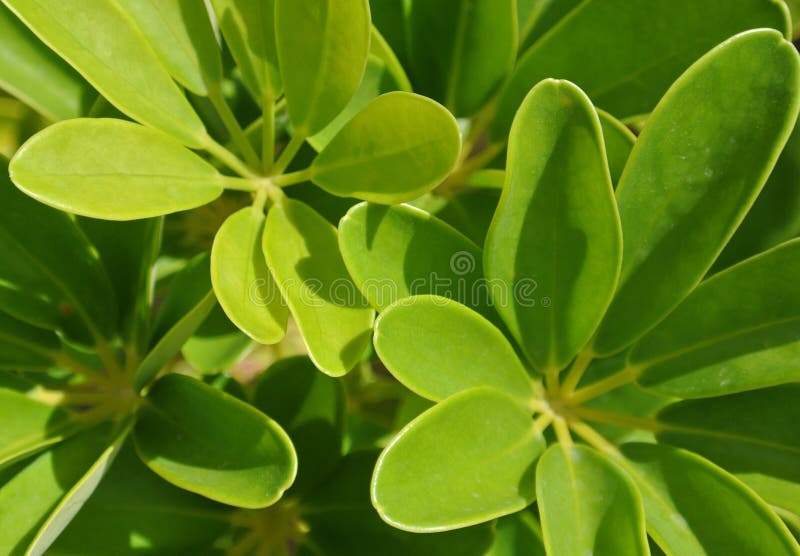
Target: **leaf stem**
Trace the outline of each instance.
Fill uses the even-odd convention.
[[[221,118],[223,123],[231,136],[231,138],[236,147],[244,157],[247,164],[255,168],[259,168],[259,159],[254,149],[221,92],[221,88],[217,86],[208,87],[208,97],[214,107]]]
[[[541,414],[533,423],[534,428],[539,435],[543,434],[546,429],[553,423],[553,414],[551,413]]]
[[[270,172],[274,161],[275,139],[274,135],[275,127],[275,116],[274,99],[265,94],[263,99],[262,130],[262,147],[261,166],[262,172],[267,176]]]
[[[633,369],[627,367],[617,373],[583,388],[578,390],[565,399],[571,405],[579,405],[585,402],[630,383],[636,380],[637,376]]]
[[[273,177],[283,173],[292,161],[303,144],[306,138],[303,134],[296,132],[284,148],[275,164],[272,168]]]
[[[571,420],[569,424],[570,428],[579,436],[585,440],[591,446],[600,451],[614,455],[618,455],[619,452],[616,446],[615,446],[598,433],[590,426],[579,420]]]
[[[271,183],[279,187],[283,187],[311,180],[313,173],[313,169],[310,167],[303,170],[286,174],[276,175],[270,178]]]
[[[565,394],[571,394],[579,383],[594,357],[594,353],[589,349],[585,349],[579,353],[569,370],[561,386],[561,391]]]
[[[570,448],[573,444],[572,438],[569,431],[569,428],[566,422],[562,417],[556,416],[553,421],[553,424],[558,442]]]
[[[232,170],[244,178],[255,179],[261,179],[258,175],[249,168],[236,156],[209,136],[207,138],[204,149]]]
[[[54,355],[55,364],[62,366],[87,379],[97,379],[103,377],[103,373],[91,368],[69,356],[67,353],[62,351]]]
[[[584,406],[572,408],[572,413],[582,419],[620,427],[657,432],[669,429],[669,426],[652,418],[640,417],[615,413]]]

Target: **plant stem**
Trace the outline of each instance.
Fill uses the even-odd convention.
[[[245,159],[249,165],[255,168],[259,168],[259,159],[254,149],[230,108],[223,95],[220,88],[216,87],[209,87],[208,93],[208,97],[211,102],[220,116],[233,141],[240,153]]]
[[[614,413],[584,406],[580,406],[572,409],[573,414],[585,420],[597,422],[620,427],[657,432],[669,429],[669,426],[654,419]]]
[[[273,176],[275,176],[283,173],[292,161],[303,144],[306,137],[297,131],[284,148],[272,169]]]
[[[204,149],[232,170],[244,178],[255,179],[261,179],[258,175],[249,168],[236,156],[209,136],[205,142]]]
[[[262,171],[266,176],[270,173],[274,160],[275,141],[274,134],[275,121],[274,112],[274,99],[265,94],[263,99],[262,132],[262,148],[261,167]]]
[[[568,447],[572,447],[573,443],[566,421],[561,417],[556,416],[553,421],[553,425],[556,433],[557,438],[559,443],[563,444]]]
[[[618,449],[590,426],[578,420],[571,420],[569,426],[574,432],[597,450],[611,454],[618,455]]]
[[[62,366],[87,379],[97,379],[103,377],[102,373],[85,365],[82,363],[70,357],[64,352],[59,352],[54,357],[56,364]]]
[[[636,379],[636,373],[627,367],[621,371],[604,379],[578,390],[567,398],[567,402],[571,405],[579,405],[583,403],[615,389],[630,383]]]
[[[553,415],[548,413],[539,416],[534,422],[534,428],[539,435],[543,434],[546,429],[552,424],[553,420]]]
[[[586,370],[594,358],[594,353],[590,350],[584,350],[579,353],[568,372],[566,377],[561,386],[561,390],[564,394],[568,394],[572,393],[577,385],[578,385]]]
[[[313,171],[310,167],[303,170],[286,174],[276,175],[270,178],[271,183],[279,187],[283,187],[310,180],[313,175]]]
[[[266,178],[260,178],[256,177],[252,178],[243,178],[228,176],[219,176],[218,179],[219,185],[226,189],[239,191],[254,192],[258,190],[266,180]]]

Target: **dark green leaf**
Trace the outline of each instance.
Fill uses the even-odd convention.
[[[55,365],[57,353],[60,349],[61,344],[56,334],[51,331],[29,325],[10,316],[0,311],[0,369],[7,370],[32,371],[45,370]]]

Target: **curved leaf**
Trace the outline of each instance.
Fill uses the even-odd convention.
[[[484,556],[518,556],[522,554],[529,556],[546,556],[541,527],[534,515],[528,510],[523,510],[517,513],[499,519],[496,524],[494,541],[491,548]]]
[[[636,344],[629,355],[629,364],[639,375],[639,383],[658,392],[683,398],[708,397],[800,380],[800,371],[796,364],[800,348],[800,292],[795,285],[800,278],[800,238],[781,245],[718,274],[701,284],[663,321]]]
[[[124,113],[142,123],[159,129],[175,137],[189,147],[198,148],[208,144],[209,138],[202,123],[130,17],[114,2],[103,0],[77,0],[67,3],[60,0],[3,0],[39,38],[68,62],[106,98]]]
[[[619,288],[595,339],[595,352],[609,355],[626,347],[665,317],[699,282],[749,209],[767,178],[798,116],[800,81],[800,59],[794,47],[773,30],[758,30],[738,35],[708,53],[673,85],[647,121],[616,190],[624,238],[623,261]]]
[[[157,216],[197,207],[212,201],[222,193],[225,180],[211,165],[161,132],[122,120],[106,119],[76,119],[53,125],[33,137],[20,148],[10,163],[11,178],[20,189],[40,201],[58,209],[90,217],[118,220],[129,220]]]
[[[470,116],[479,110],[513,67],[517,50],[516,0],[426,0],[409,3],[408,26],[410,67],[414,75],[416,88],[420,93],[440,101],[458,116]]]
[[[379,30],[373,25],[371,29],[370,46],[370,54],[382,61],[386,68],[386,70],[396,85],[398,90],[412,92],[412,87],[404,68],[391,46],[381,34]]]
[[[748,29],[763,27],[776,28],[788,37],[790,26],[785,7],[773,0],[701,0],[584,0],[529,49],[518,63],[513,74],[501,93],[497,116],[492,129],[493,135],[499,139],[507,133],[517,109],[533,85],[545,78],[569,79],[583,89],[597,106],[621,118],[636,116],[650,112],[678,76],[707,51],[730,36]],[[551,3],[560,9],[577,3],[559,0]]]
[[[796,555],[800,547],[780,520],[768,506],[737,480],[702,458],[685,451],[654,444],[626,444],[621,448],[624,458],[621,462],[637,484],[642,495],[649,534],[665,552],[671,554],[721,556],[740,554],[759,556]]]
[[[450,113],[432,100],[411,93],[391,92],[380,96],[369,103],[347,123],[314,160],[311,167],[311,178],[313,182],[334,195],[354,197],[378,203],[392,204],[414,199],[440,183],[456,165],[460,149],[460,134],[456,121]]]
[[[444,531],[483,522],[521,510],[535,499],[534,464],[544,449],[544,440],[536,431],[528,412],[505,394],[490,388],[476,388],[458,393],[422,414],[403,429],[383,452],[376,465],[371,488],[373,504],[385,521],[398,528],[414,532]]]
[[[263,213],[250,207],[245,207],[227,218],[215,236],[211,256],[211,280],[218,300],[227,315],[238,327],[255,340],[263,344],[277,343],[285,335],[288,316],[288,310],[266,265],[261,245],[265,219]]]
[[[279,425],[252,407],[199,381],[183,375],[169,374],[157,381],[147,394],[134,430],[135,447],[146,465],[166,480],[180,487],[226,504],[248,508],[262,508],[275,503],[293,482],[297,468],[297,460],[290,439]]]
[[[587,447],[578,445],[570,447],[557,444],[550,447],[539,460],[536,472],[537,496],[547,554],[560,556],[603,555],[649,555],[646,537],[642,501],[635,485],[622,469],[601,454]]]
[[[204,374],[215,374],[229,371],[250,352],[254,345],[253,340],[242,332],[236,325],[231,322],[221,307],[217,304],[190,338],[181,348],[181,354],[191,367]]]
[[[494,292],[497,309],[531,361],[539,369],[559,369],[566,365],[590,339],[612,297],[619,272],[621,249],[620,227],[607,165],[600,122],[587,97],[572,83],[546,80],[533,89],[518,112],[509,141],[508,167],[503,193],[486,240],[484,267],[487,278],[500,286]]]
[[[370,39],[370,17],[368,0],[308,0],[301,2],[294,0],[275,0],[275,21],[277,49],[290,119],[296,133],[303,137],[310,136],[322,129],[342,111],[358,89],[367,61]]]
[[[401,383],[419,395],[436,402],[467,389],[483,386],[495,388],[516,399],[524,406],[535,397],[531,380],[503,333],[483,317],[457,302],[438,296],[415,296],[401,300],[381,313],[375,324],[374,347],[384,365]]]
[[[301,202],[285,199],[270,209],[267,218],[262,245],[268,265],[308,347],[310,357],[319,369],[332,376],[340,376],[346,373],[357,363],[368,344],[374,315],[350,278],[339,251],[336,230],[323,217]]]
[[[597,112],[602,129],[611,180],[613,184],[617,183],[627,162],[629,156],[636,141],[636,137],[625,125],[605,111],[599,110]]]

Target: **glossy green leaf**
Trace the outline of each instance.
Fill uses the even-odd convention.
[[[513,67],[517,50],[516,0],[426,0],[411,2],[408,17],[409,56],[416,87],[420,93],[440,101],[458,116],[470,116],[479,110]]]
[[[308,542],[328,556],[372,556],[377,553],[386,556],[435,556],[439,555],[456,556],[483,556],[492,536],[491,523],[447,532],[423,534],[409,533],[390,526],[381,520],[370,503],[369,494],[370,477],[378,455],[375,450],[353,452],[343,459],[326,481],[303,498],[303,510],[302,519],[309,524]]]
[[[87,472],[108,449],[109,435],[108,427],[101,425],[75,436],[28,462],[0,486],[0,505],[3,509],[0,531],[0,551],[4,554],[24,554],[39,530],[66,495],[87,477]]]
[[[106,98],[124,113],[142,123],[159,129],[175,137],[189,147],[198,148],[207,144],[209,139],[201,122],[131,18],[124,13],[117,3],[104,0],[77,0],[67,3],[57,0],[3,0],[6,5],[19,16],[38,37],[68,62]],[[122,155],[126,149],[115,150],[115,155]]]
[[[46,46],[4,5],[0,4],[0,34],[3,38],[0,48],[0,87],[7,91],[52,120],[68,119],[86,115],[97,97],[97,93],[87,82]]]
[[[261,246],[265,218],[262,212],[250,207],[245,207],[227,218],[215,236],[211,256],[211,280],[218,300],[228,317],[243,331],[255,340],[263,344],[274,344],[282,339],[286,331],[288,310],[267,266]]]
[[[629,364],[639,376],[639,383],[658,392],[683,398],[705,397],[753,389],[800,380],[800,371],[795,363],[800,352],[800,293],[795,285],[800,276],[800,238],[784,244],[735,266],[702,283],[663,321],[635,345],[629,357]]]
[[[0,309],[19,319],[41,327],[64,330],[72,339],[93,343],[94,336],[110,338],[115,328],[117,309],[109,279],[95,252],[73,220],[67,215],[42,205],[18,191],[7,178],[5,161],[0,158],[0,205],[2,212],[0,223]]]
[[[357,90],[366,66],[370,41],[370,17],[368,0],[307,0],[303,2],[292,0],[275,0],[275,24],[277,49],[290,119],[296,133],[304,137],[312,135],[327,125],[345,107]]]
[[[569,447],[557,444],[550,447],[541,458],[536,469],[537,496],[547,554],[566,556],[591,554],[599,556],[634,555],[649,555],[646,537],[642,501],[634,483],[617,465],[593,449],[580,445]]]
[[[588,98],[571,83],[547,79],[533,89],[521,107],[511,131],[506,178],[503,194],[487,237],[484,267],[487,278],[499,286],[492,292],[498,311],[537,369],[559,369],[566,365],[590,339],[610,301],[617,282],[621,252],[620,227],[607,165],[599,120]]]
[[[618,291],[596,336],[595,352],[608,355],[627,346],[664,318],[699,282],[749,209],[767,178],[798,116],[800,81],[800,59],[794,47],[773,30],[760,30],[740,34],[705,55],[673,85],[646,123],[616,190],[624,240],[622,269]]]
[[[311,180],[331,194],[354,197],[378,203],[392,204],[414,199],[437,185],[450,173],[457,161],[460,149],[460,132],[453,116],[440,105],[427,98],[404,92],[391,92],[374,99],[349,121],[320,153],[311,166]]]
[[[709,459],[734,474],[757,492],[768,502],[800,515],[800,430],[795,425],[800,418],[800,384],[795,383],[723,397],[682,402],[667,407],[659,413],[658,419],[665,427],[657,434],[660,441],[688,449]]]
[[[198,95],[206,95],[210,86],[219,86],[222,79],[222,67],[219,49],[203,0],[126,0],[118,5],[132,17],[161,61],[173,77],[186,88]]]
[[[608,164],[612,183],[617,184],[636,140],[636,136],[621,122],[606,112],[601,110],[597,111],[602,129]]]
[[[494,540],[492,546],[485,556],[517,556],[523,554],[527,556],[545,556],[546,553],[540,524],[529,510],[524,510],[517,513],[499,519],[496,523]]]
[[[34,400],[22,393],[10,389],[0,388],[0,422],[4,423],[0,431],[0,470],[27,456],[35,453],[61,440],[78,428],[78,424],[64,411]]]
[[[722,556],[737,554],[760,556],[797,555],[800,547],[780,520],[754,493],[724,471],[700,457],[681,450],[654,444],[626,444],[621,449],[625,458],[621,462],[639,487],[644,504],[648,533],[667,554]]]
[[[319,369],[332,376],[340,376],[348,372],[358,361],[368,345],[374,314],[350,278],[339,251],[337,232],[323,217],[301,202],[286,199],[270,209],[264,230],[263,247],[268,265],[308,347],[310,357]]]
[[[252,339],[240,331],[238,327],[232,323],[219,305],[217,304],[192,336],[181,348],[181,353],[186,361],[195,369],[206,374],[211,374],[225,372],[229,370],[248,354],[255,345]]]
[[[544,440],[535,430],[529,412],[503,393],[490,388],[476,388],[456,394],[424,413],[408,425],[397,435],[378,460],[372,482],[372,501],[382,518],[395,527],[414,532],[444,531],[482,522],[518,511],[531,503],[535,497],[534,464],[544,448]]]
[[[48,553],[57,556],[105,556],[112,554],[119,556],[153,554],[159,551],[175,554],[201,553],[226,531],[233,510],[173,486],[159,477],[142,464],[130,443],[126,443],[111,468],[89,500],[51,547]]]
[[[53,125],[36,135],[22,146],[10,163],[11,178],[20,189],[41,202],[64,211],[91,217],[118,220],[130,220],[162,215],[201,206],[220,196],[226,179],[204,160],[161,132],[132,123],[113,119],[76,119]]]
[[[26,371],[45,370],[55,365],[57,353],[60,349],[61,345],[57,335],[51,331],[29,325],[12,317],[0,311],[0,369]]]
[[[527,51],[501,93],[498,114],[493,127],[493,134],[499,139],[507,133],[515,113],[531,87],[544,78],[568,79],[583,89],[597,106],[621,118],[649,113],[677,77],[705,52],[732,35],[749,29],[761,27],[775,28],[788,36],[789,23],[785,7],[773,0],[635,0],[588,0],[581,3]],[[559,0],[551,3],[560,10],[566,2]]]
[[[262,508],[275,503],[294,480],[298,461],[289,438],[277,423],[245,403],[187,376],[170,373],[156,382],[147,395],[134,431],[136,449],[143,461],[160,476],[177,486],[227,504],[248,508]]]
[[[221,31],[242,75],[243,81],[256,100],[277,98],[281,90],[281,77],[278,67],[278,58],[276,46],[275,13],[275,0],[211,0]]]
[[[378,318],[375,325],[374,346],[383,364],[405,386],[421,396],[434,401],[439,401],[464,390],[484,386],[499,390],[516,399],[524,405],[534,398],[533,383],[511,345],[500,330],[479,314],[456,302],[442,297],[425,295],[406,298],[387,308]]]
[[[293,489],[303,492],[321,483],[334,468],[341,457],[345,414],[345,393],[341,382],[319,372],[308,357],[298,356],[279,360],[270,366],[258,379],[253,396],[253,405],[273,418],[290,435],[298,456],[298,474]]]
[[[387,207],[380,205],[363,203],[351,209],[339,224],[339,243],[344,260],[355,282],[373,307],[381,311],[399,299],[414,295],[431,294],[452,298],[490,318],[497,318],[489,302],[488,286],[482,278],[481,266],[482,256],[478,247],[454,229],[426,212],[407,205]]]

